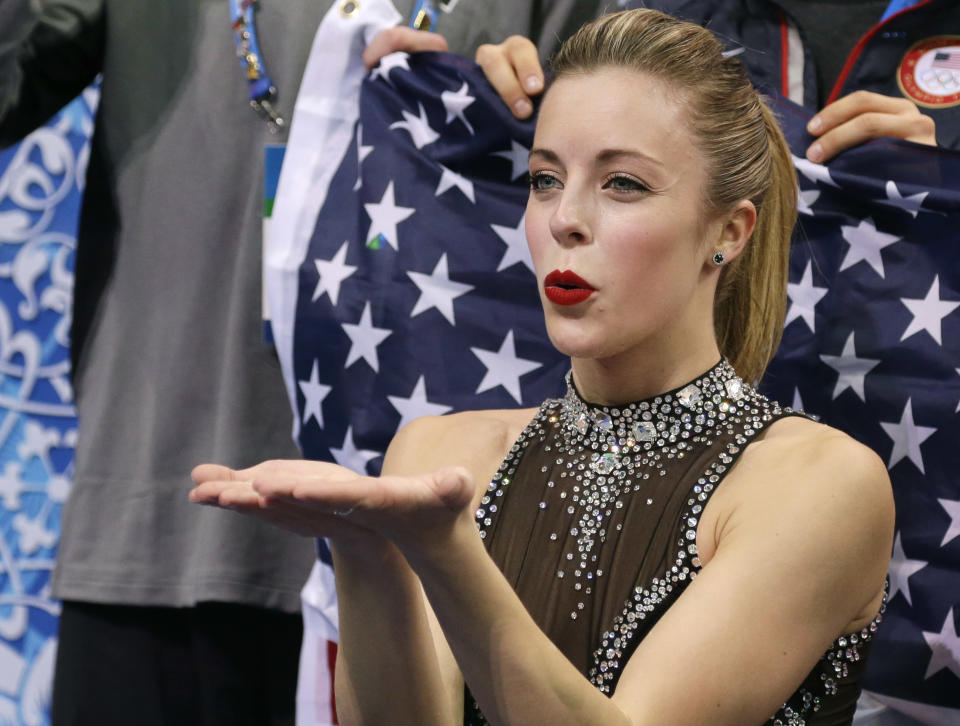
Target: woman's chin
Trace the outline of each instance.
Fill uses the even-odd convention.
[[[609,342],[584,335],[582,331],[574,331],[556,332],[548,330],[548,334],[555,348],[562,354],[571,358],[588,359],[608,357],[611,353]]]

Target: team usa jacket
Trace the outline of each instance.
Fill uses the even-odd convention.
[[[953,0],[893,0],[885,12],[859,40],[849,55],[837,81],[827,97],[828,103],[857,90],[866,90],[889,96],[909,98],[935,120],[938,145],[960,150],[960,3]],[[812,58],[804,50],[804,37],[785,10],[774,0],[647,0],[642,4],[708,27],[744,62],[756,86],[767,92],[778,92],[814,111],[820,96]]]

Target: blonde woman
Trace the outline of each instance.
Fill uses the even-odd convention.
[[[881,612],[894,513],[889,483],[880,459],[853,440],[765,399],[751,388],[776,348],[785,307],[787,253],[797,191],[789,155],[778,126],[734,59],[725,59],[710,32],[653,11],[638,10],[603,17],[569,40],[554,61],[555,80],[543,100],[530,159],[531,190],[525,219],[551,342],[572,359],[567,394],[534,410],[472,412],[419,420],[400,431],[387,454],[382,478],[360,477],[337,466],[311,462],[268,462],[242,472],[208,464],[195,469],[193,501],[237,509],[302,533],[332,538],[342,629],[335,691],[342,724],[562,724],[647,725],[849,724],[866,653]]]

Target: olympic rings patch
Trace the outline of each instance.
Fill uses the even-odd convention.
[[[943,108],[960,104],[960,36],[937,36],[925,39],[912,46],[903,57],[897,69],[897,81],[902,93],[920,106],[930,108]]]

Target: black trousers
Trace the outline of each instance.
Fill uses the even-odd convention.
[[[61,612],[51,726],[293,726],[295,719],[295,694],[302,625],[301,616],[230,603],[205,603],[188,608],[117,606],[66,601]]]

